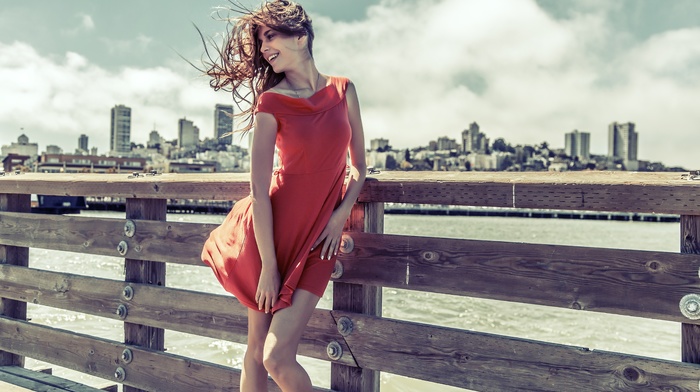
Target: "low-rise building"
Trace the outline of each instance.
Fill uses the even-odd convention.
[[[170,161],[166,163],[166,173],[213,173],[218,172],[218,163],[215,161],[208,161],[192,159],[183,159],[176,161]]]
[[[36,166],[36,171],[44,173],[120,173],[143,172],[146,166],[146,158],[131,158],[84,155],[50,154],[42,154]]]

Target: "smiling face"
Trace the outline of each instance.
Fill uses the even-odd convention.
[[[310,55],[307,44],[306,36],[300,36],[288,35],[261,24],[257,29],[257,41],[261,55],[270,65],[275,73],[281,73],[293,66],[301,60]]]

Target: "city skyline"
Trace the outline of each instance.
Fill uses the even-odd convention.
[[[549,140],[520,144],[514,146],[534,146],[546,143],[550,149],[560,150],[572,158],[589,160],[591,155],[604,156],[615,159],[621,159],[628,170],[637,170],[638,160],[653,162],[643,157],[638,157],[637,150],[638,133],[634,122],[619,123],[613,120],[608,126],[608,138],[607,153],[590,153],[591,132],[581,132],[577,129],[564,133],[564,147],[552,145]],[[200,128],[185,117],[178,119],[178,136],[170,140],[163,139],[157,129],[150,130],[147,142],[143,143],[138,140],[128,140],[130,133],[131,108],[120,103],[111,109],[111,126],[110,135],[111,140],[121,140],[122,150],[114,149],[113,143],[110,150],[96,155],[129,156],[126,145],[142,145],[149,148],[164,141],[172,142],[173,146],[181,149],[190,150],[210,137],[200,138]],[[446,135],[440,136],[435,140],[427,140],[427,143],[414,146],[406,146],[405,149],[416,149],[455,150],[464,152],[485,153],[491,150],[493,141],[500,139],[508,145],[514,145],[502,137],[489,138],[487,132],[482,132],[478,122],[474,121],[461,131],[461,140],[453,139]],[[229,105],[216,104],[214,111],[215,122],[214,137],[221,144],[227,144],[226,138],[220,138],[223,132],[219,122],[224,122],[224,131],[231,127],[231,116],[226,115],[234,109]],[[391,144],[390,140],[382,138],[374,138],[367,140],[367,151],[391,149],[398,152]],[[82,133],[78,138],[78,147],[75,152],[95,155],[95,147],[88,146],[88,136]],[[63,152],[63,147],[56,145],[47,145],[43,152],[37,143],[31,143],[40,155],[43,153],[72,155],[70,151]],[[17,140],[26,144],[31,138],[22,133]],[[673,166],[661,161],[655,161],[669,167]],[[3,149],[11,145],[2,145]]]
[[[700,23],[693,15],[700,13],[700,2],[681,0],[670,3],[587,0],[576,2],[541,1],[399,0],[366,0],[354,2],[301,1],[313,18],[316,34],[314,55],[321,72],[350,76],[359,91],[367,142],[374,138],[388,138],[397,149],[420,145],[446,134],[456,134],[475,118],[492,138],[502,137],[514,144],[532,144],[547,140],[552,146],[563,147],[562,134],[576,129],[591,133],[591,153],[604,153],[607,149],[606,129],[611,121],[634,122],[644,136],[638,142],[639,158],[692,169],[696,164],[695,152],[687,143],[698,131],[700,112],[694,108],[700,97]],[[231,104],[231,94],[213,92],[193,68],[178,56],[197,62],[203,51],[192,21],[208,36],[216,36],[226,25],[209,18],[213,7],[227,2],[208,0],[195,3],[170,4],[163,1],[108,3],[79,0],[66,4],[40,0],[31,5],[6,1],[0,21],[0,144],[8,144],[23,132],[42,145],[60,144],[86,134],[101,153],[109,150],[109,123],[104,112],[119,102],[132,107],[131,140],[145,144],[155,122],[162,137],[171,140],[177,137],[177,119],[185,117],[201,129],[203,138],[214,132],[214,104]]]

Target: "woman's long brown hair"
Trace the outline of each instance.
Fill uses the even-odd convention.
[[[242,126],[234,132],[245,132],[253,128],[255,110],[259,95],[278,84],[284,77],[284,73],[275,73],[270,65],[263,57],[259,49],[260,45],[257,35],[258,27],[264,25],[287,36],[307,36],[309,51],[312,55],[312,44],[314,36],[311,19],[299,4],[286,0],[275,0],[264,3],[257,10],[250,10],[232,0],[230,7],[225,10],[238,16],[234,17],[220,17],[222,11],[217,11],[216,15],[229,24],[221,46],[211,38],[206,39],[200,30],[195,26],[201,37],[205,50],[202,61],[204,68],[195,67],[211,78],[209,84],[215,91],[222,90],[231,92],[238,110],[233,117],[243,117]]]

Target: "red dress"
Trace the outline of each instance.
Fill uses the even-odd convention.
[[[321,244],[311,253],[310,248],[326,226],[334,209],[340,204],[346,169],[346,159],[351,133],[345,96],[348,82],[346,78],[330,77],[327,85],[309,98],[294,98],[272,92],[260,94],[256,111],[273,114],[277,122],[276,146],[279,152],[280,168],[273,173],[270,189],[273,219],[274,244],[282,285],[273,312],[291,305],[292,294],[298,287],[321,297],[324,292],[335,264],[335,258],[320,260]],[[225,290],[233,294],[243,304],[252,309],[258,310],[255,297],[262,264],[254,234],[251,199],[249,195],[236,203],[222,224],[211,233],[202,250],[202,261],[210,266]]]

